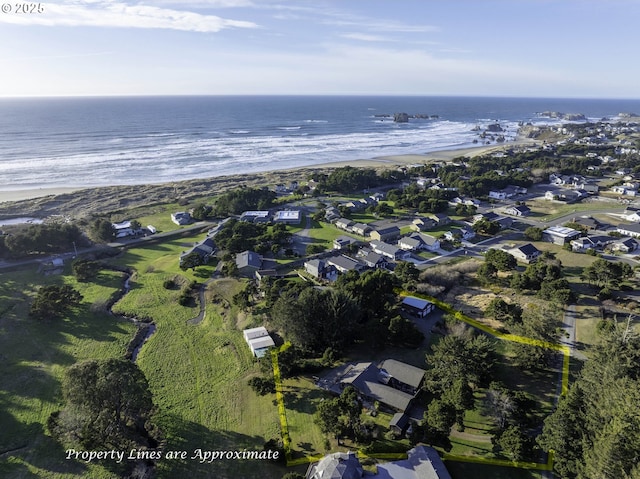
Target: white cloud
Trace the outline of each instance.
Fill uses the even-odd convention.
[[[346,33],[346,34],[339,35],[344,38],[368,42],[380,42],[393,41],[388,38],[382,36],[376,35],[367,34],[359,33]]]
[[[252,22],[226,19],[212,15],[206,15],[184,10],[178,10],[140,4],[132,5],[118,1],[108,0],[81,0],[77,1],[66,1],[58,4],[50,3],[44,4],[44,13],[28,15],[0,15],[0,22],[25,25],[62,26],[82,26],[163,29],[200,32],[216,32],[229,28],[256,28],[256,24]]]
[[[415,33],[436,32],[441,31],[439,27],[431,25],[414,25],[393,21],[382,21],[362,19],[333,19],[322,22],[328,25],[344,27],[357,27],[375,31],[388,32]]]

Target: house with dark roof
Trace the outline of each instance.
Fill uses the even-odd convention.
[[[432,219],[436,222],[437,226],[441,226],[450,224],[452,222],[451,218],[447,215],[443,213],[436,213],[431,215],[428,217]]]
[[[404,311],[412,315],[422,318],[426,317],[429,314],[435,309],[435,305],[429,301],[419,298],[411,296],[407,296],[403,298],[400,308]]]
[[[216,247],[215,243],[213,239],[207,236],[203,241],[194,244],[193,248],[189,250],[183,251],[180,255],[179,262],[181,266],[184,261],[185,257],[193,253],[197,254],[200,258],[203,263],[207,263],[211,257],[215,255],[216,251]]]
[[[380,241],[385,241],[396,238],[400,236],[400,229],[396,226],[390,226],[388,227],[376,229],[370,232],[369,235],[372,239]]]
[[[437,223],[435,219],[431,218],[423,217],[418,217],[413,220],[410,226],[412,230],[417,231],[423,231],[431,229],[436,227]]]
[[[512,216],[521,217],[529,216],[531,212],[530,208],[525,205],[514,205],[506,208],[504,209],[505,213]]]
[[[333,222],[341,217],[339,210],[335,207],[331,206],[325,209],[325,218],[327,222]]]
[[[573,219],[573,222],[581,226],[583,226],[591,230],[599,229],[603,225],[599,221],[589,216],[578,217]]]
[[[236,265],[240,274],[246,276],[253,276],[255,272],[261,269],[262,265],[262,257],[256,253],[248,250],[243,252],[236,255]]]
[[[530,243],[526,243],[510,250],[509,249],[509,253],[513,255],[516,259],[520,261],[528,264],[536,261],[539,256],[541,255],[541,251],[537,249],[534,245]]]
[[[619,251],[623,253],[629,253],[637,250],[639,245],[637,240],[631,238],[625,238],[627,239],[622,239],[618,241],[611,246],[614,251]]]
[[[358,363],[350,363],[333,370],[318,383],[319,386],[339,395],[347,385],[352,385],[357,391],[362,400],[371,404],[378,401],[383,408],[392,411],[406,412],[413,403],[414,395],[406,392],[384,383],[387,378],[387,374],[381,372],[377,365],[371,362],[362,362]]]
[[[474,238],[476,234],[474,230],[470,227],[465,225],[459,228],[453,228],[449,231],[444,234],[445,238],[451,241],[462,239],[467,240]]]
[[[422,387],[425,375],[425,370],[393,359],[387,359],[382,361],[379,365],[383,383],[395,388],[415,395]]]

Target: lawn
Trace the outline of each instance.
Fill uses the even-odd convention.
[[[330,250],[333,246],[333,240],[340,236],[349,236],[361,240],[364,238],[351,234],[339,229],[333,225],[322,222],[313,221],[309,232],[309,236],[314,239],[316,244],[321,244]]]
[[[283,388],[286,411],[287,421],[291,438],[292,456],[295,458],[310,455],[321,455],[326,453],[324,446],[325,438],[320,429],[313,420],[317,405],[321,401],[332,396],[328,393],[315,386],[310,378],[301,377],[297,378],[288,378],[283,381]]]

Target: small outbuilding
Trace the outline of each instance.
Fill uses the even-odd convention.
[[[435,305],[429,301],[415,297],[408,296],[403,299],[401,304],[401,308],[405,311],[417,317],[424,318],[428,315],[435,309]]]
[[[266,354],[268,349],[275,346],[275,343],[269,334],[265,327],[258,327],[244,330],[243,333],[244,338],[251,350],[253,355],[258,358],[262,357]]]

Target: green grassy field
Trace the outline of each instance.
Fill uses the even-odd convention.
[[[185,450],[204,449],[260,449],[267,440],[279,437],[279,422],[272,398],[258,396],[247,386],[247,380],[258,372],[257,364],[236,325],[238,311],[232,305],[232,296],[244,286],[240,281],[226,279],[216,280],[208,286],[209,294],[219,298],[217,306],[208,303],[204,320],[198,325],[186,323],[198,314],[198,307],[181,307],[177,302],[178,290],[167,290],[162,286],[165,279],[179,275],[189,280],[202,280],[200,272],[181,272],[177,266],[177,254],[185,240],[181,239],[143,249],[131,250],[118,259],[118,263],[131,266],[138,272],[131,282],[131,291],[115,308],[119,313],[141,315],[153,318],[158,329],[139,354],[138,363],[148,379],[159,411],[158,423],[166,435],[167,449]],[[164,461],[159,463],[159,477],[278,477],[283,473],[275,465],[233,461],[212,464],[199,464],[195,461]],[[246,324],[252,322],[243,316]]]
[[[533,213],[532,217],[539,220],[546,221],[551,221],[555,219],[574,212],[579,215],[601,210],[609,210],[616,207],[615,203],[596,201],[592,202],[569,204],[565,204],[542,200],[526,201]]]
[[[45,434],[45,424],[51,413],[60,409],[62,404],[61,383],[66,368],[78,361],[123,356],[135,330],[133,323],[106,314],[101,307],[122,287],[122,274],[109,271],[102,272],[92,283],[78,283],[70,276],[43,276],[31,270],[0,274],[0,356],[2,363],[0,370],[0,476],[15,478],[50,477],[62,478],[81,477],[114,477],[100,466],[89,466],[65,460],[63,448]],[[65,319],[37,321],[28,317],[28,307],[38,285],[66,283],[77,288],[84,296],[82,304]]]
[[[207,267],[185,273],[178,268],[178,254],[194,237],[127,251],[115,262],[135,269],[130,292],[114,308],[118,313],[154,319],[158,330],[143,347],[137,362],[148,378],[158,411],[156,421],[165,435],[165,450],[184,450],[190,453],[196,449],[261,449],[265,441],[279,437],[279,422],[272,398],[258,396],[247,386],[247,380],[259,370],[236,324],[241,318],[244,326],[255,326],[255,319],[238,313],[232,305],[232,297],[244,284],[236,280],[217,280],[209,285],[207,296],[215,299],[216,304],[207,304],[205,319],[198,325],[186,323],[198,314],[200,308],[178,306],[179,288],[168,290],[163,287],[164,279],[177,278],[179,284],[204,280],[214,269]],[[60,384],[66,368],[78,361],[91,358],[123,357],[135,330],[133,323],[102,312],[101,307],[121,288],[124,279],[121,273],[105,271],[92,283],[77,284],[71,276],[45,277],[28,271],[0,275],[0,382],[0,476],[16,478],[46,477],[67,478],[88,477],[105,478],[114,476],[103,468],[65,460],[63,449],[44,433],[44,425],[50,414],[62,407]],[[194,460],[181,461],[159,461],[158,476],[162,478],[209,477],[280,478],[284,472],[281,466],[261,461],[220,461],[213,464],[200,464]],[[60,321],[38,322],[27,317],[28,305],[38,284],[72,282],[84,295],[84,302],[70,317]]]
[[[308,235],[313,239],[315,244],[321,244],[330,250],[333,246],[333,240],[340,236],[349,236],[358,239],[363,240],[363,238],[346,232],[337,228],[334,225],[323,222],[319,222],[313,221]]]

